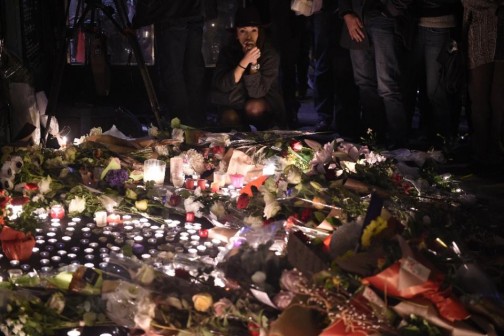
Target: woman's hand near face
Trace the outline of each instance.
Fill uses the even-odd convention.
[[[256,47],[253,47],[253,48],[247,51],[245,51],[245,54],[240,64],[245,65],[245,63],[248,67],[248,64],[257,64],[257,62],[261,55],[260,49]]]
[[[351,39],[357,42],[361,42],[364,41],[365,37],[364,31],[364,27],[361,20],[360,19],[357,15],[350,13],[343,16],[344,20],[348,29]]]

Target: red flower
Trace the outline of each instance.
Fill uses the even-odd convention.
[[[246,194],[242,194],[238,197],[237,202],[237,209],[243,209],[247,208],[250,201],[250,197]]]
[[[29,202],[31,200],[27,197],[16,197],[11,200],[11,204],[14,205],[23,205]]]
[[[260,328],[258,324],[253,322],[249,322],[248,324],[248,328],[249,334],[251,336],[260,336]]]
[[[226,149],[222,146],[213,146],[212,148],[211,146],[212,153],[217,156],[217,155],[221,155],[222,156],[224,154],[225,150]]]
[[[312,209],[308,208],[304,208],[301,213],[300,220],[303,222],[308,222],[312,215]]]
[[[190,280],[191,276],[189,272],[183,269],[178,268],[176,269],[175,270],[175,277],[187,280]]]
[[[302,150],[303,146],[301,142],[297,140],[293,139],[290,142],[290,146],[293,151],[297,152],[301,150]]]
[[[39,189],[37,184],[35,183],[26,183],[24,187],[25,190],[28,191],[37,191]]]

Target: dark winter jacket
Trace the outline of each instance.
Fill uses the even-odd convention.
[[[220,51],[219,57],[217,62],[213,80],[213,86],[216,91],[213,98],[214,103],[231,107],[239,110],[243,110],[246,100],[253,98],[264,98],[270,106],[277,125],[282,126],[285,124],[285,109],[278,81],[279,71],[279,54],[267,43],[260,47],[261,53],[259,60],[260,68],[258,72],[254,74],[249,74],[248,68],[238,83],[235,83],[234,75],[234,71],[240,61],[243,57],[243,52],[240,45],[236,41],[232,41],[232,43]]]

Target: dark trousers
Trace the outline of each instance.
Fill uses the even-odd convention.
[[[352,137],[358,135],[360,128],[360,118],[358,89],[354,82],[349,51],[338,44],[341,28],[343,23],[337,14],[325,11],[313,15],[313,47],[312,56],[314,60],[314,107],[320,121],[325,121],[329,124],[334,124],[337,131],[342,135]]]
[[[184,124],[198,127],[205,125],[206,117],[204,111],[203,82],[205,69],[203,56],[201,51],[202,43],[203,21],[199,22],[185,22],[174,24],[159,24],[155,25],[156,49],[156,60],[160,81],[160,100],[167,107],[170,118],[178,117]]]

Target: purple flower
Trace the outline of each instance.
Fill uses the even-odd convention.
[[[115,188],[123,187],[125,182],[129,179],[129,174],[127,170],[123,169],[118,169],[116,170],[111,170],[107,173],[105,177],[105,181],[112,187],[117,187]]]

